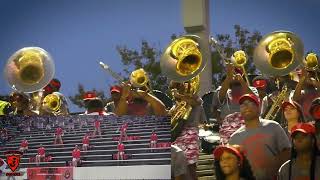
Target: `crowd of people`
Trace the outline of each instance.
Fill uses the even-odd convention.
[[[172,137],[172,179],[197,179],[196,169],[200,151],[199,144],[199,128],[209,128],[208,119],[216,119],[220,127],[219,131],[221,146],[217,147],[213,153],[217,180],[224,179],[297,179],[305,178],[314,179],[319,179],[320,166],[318,158],[320,143],[320,82],[316,71],[304,68],[292,71],[289,75],[277,76],[268,76],[257,75],[252,79],[245,78],[245,74],[237,69],[233,64],[226,64],[226,75],[221,79],[221,84],[212,94],[212,100],[210,108],[212,116],[208,117],[205,112],[202,99],[197,93],[189,94],[185,92],[189,89],[188,82],[179,82],[171,81],[169,86],[174,100],[174,107],[167,107],[163,101],[150,91],[150,87],[145,86],[137,88],[130,82],[123,82],[110,88],[111,99],[107,104],[93,92],[85,92],[83,99],[86,110],[82,115],[119,116],[127,115],[138,116],[150,115],[161,116],[171,116],[171,125],[175,125]],[[75,130],[74,119],[67,119],[69,112],[67,107],[61,108],[58,112],[48,111],[40,108],[36,111],[31,96],[21,92],[13,92],[10,96],[8,102],[1,101],[1,114],[8,115],[8,114],[30,116],[43,115],[33,122],[21,120],[18,124],[22,131],[28,131],[35,126],[41,129],[47,129],[56,128],[55,139],[55,144],[63,144],[63,129]],[[93,123],[94,130],[91,136],[87,134],[83,139],[82,151],[87,151],[89,146],[89,138],[102,135],[101,122],[98,117]],[[125,147],[122,141],[127,139],[127,133],[128,123],[124,123],[119,129],[120,135],[117,147],[118,151],[117,158],[123,159]],[[57,79],[53,79],[43,90],[44,94],[58,92],[61,85]],[[73,154],[73,164],[80,162],[80,149],[76,145]],[[154,131],[150,138],[150,147],[155,148],[157,144],[157,136]],[[45,155],[42,149],[37,156],[37,162]],[[87,125],[88,121],[79,121],[81,129]],[[27,151],[26,141],[21,146],[21,150]],[[174,109],[181,106],[188,115],[180,114],[182,109]],[[177,116],[186,118],[182,121],[175,121]],[[64,116],[65,121],[59,121],[58,115]],[[47,116],[57,121],[46,121]],[[7,139],[2,134],[0,140]],[[66,101],[62,99],[63,105],[66,106]]]

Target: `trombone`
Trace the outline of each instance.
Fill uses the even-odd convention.
[[[248,86],[250,86],[250,84],[249,79],[244,67],[247,62],[247,56],[245,52],[241,50],[239,50],[233,53],[234,54],[230,57],[232,58],[225,57],[227,56],[223,53],[223,46],[222,48],[220,44],[218,44],[217,40],[215,40],[212,36],[210,39],[210,44],[216,49],[219,54],[226,62],[226,64],[233,64],[233,66],[241,69],[244,76],[246,80]]]

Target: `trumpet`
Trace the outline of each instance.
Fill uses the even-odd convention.
[[[132,72],[130,76],[130,82],[134,88],[139,89],[143,89],[148,92],[152,89],[151,88],[149,84],[149,79],[147,73],[143,70],[145,69],[139,68],[141,69],[138,69]]]
[[[132,90],[135,91],[139,89],[142,89],[149,92],[150,90],[151,92],[150,82],[147,74],[144,69],[141,68],[134,71],[130,74],[130,78],[129,80],[133,88]],[[99,62],[100,66],[104,69],[115,79],[120,83],[125,82],[125,78],[119,75],[115,72],[106,64],[102,62]]]
[[[218,44],[217,40],[216,40],[212,37],[211,36],[210,41],[211,45],[216,49],[219,54],[226,62],[226,64],[230,64],[231,63],[234,67],[241,68],[241,69],[243,73],[242,76],[243,74],[249,87],[250,85],[250,84],[247,73],[246,72],[244,67],[247,62],[247,56],[245,52],[241,50],[239,50],[233,53],[234,54],[230,57],[232,58],[225,57],[227,56],[223,53],[223,47],[220,47],[222,46]]]
[[[235,52],[234,53],[231,57],[231,61],[234,66],[240,68],[241,68],[242,71],[244,76],[245,76],[246,81],[248,86],[250,86],[250,84],[247,73],[246,73],[244,65],[247,63],[247,56],[245,52],[241,50],[239,50]]]
[[[316,54],[314,53],[308,53],[303,62],[306,70],[309,71],[316,71],[318,68],[318,59]]]
[[[62,94],[57,92],[53,92],[53,93],[46,96],[45,97],[42,102],[42,109],[49,113],[51,113],[55,115],[66,115],[68,114],[66,106],[66,102]]]

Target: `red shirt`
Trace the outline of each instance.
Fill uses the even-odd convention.
[[[119,152],[123,152],[125,147],[124,144],[120,143],[122,144],[118,144],[118,150]]]
[[[95,123],[94,123],[96,128],[99,128],[100,126],[100,121],[98,120],[96,120]]]
[[[72,152],[73,159],[74,158],[80,158],[80,156],[81,154],[79,149],[74,149]]]
[[[40,147],[38,150],[38,154],[40,155],[44,155],[45,153],[45,148],[44,147]]]
[[[27,147],[28,145],[28,141],[27,140],[23,140],[21,143],[21,147]]]
[[[158,139],[157,134],[153,133],[151,136],[151,141],[157,141]]]
[[[126,131],[127,127],[126,125],[122,125],[120,129],[122,132]]]
[[[83,144],[89,144],[90,138],[89,140],[89,136],[84,136],[83,140],[82,141]]]
[[[128,106],[128,115],[135,115],[140,116],[147,115],[148,113],[147,103],[143,104],[141,104],[129,103]]]
[[[57,128],[56,131],[56,135],[61,135],[63,131],[62,128]]]

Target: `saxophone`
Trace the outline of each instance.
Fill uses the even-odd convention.
[[[176,100],[175,105],[170,109],[169,114],[171,117],[171,138],[172,142],[179,136],[183,129],[184,125],[188,119],[192,110],[192,106],[185,101],[183,100]],[[184,88],[183,95],[189,96],[191,97],[198,92],[200,86],[199,85],[200,81],[200,77],[199,75],[186,82],[184,82]],[[172,91],[173,97],[175,97],[176,89],[174,89],[170,91]]]
[[[288,93],[288,89],[286,85],[284,85],[281,92],[280,93],[276,99],[273,103],[273,104],[266,115],[265,115],[264,119],[272,120],[276,120],[275,119],[281,107],[282,102],[287,98]]]

